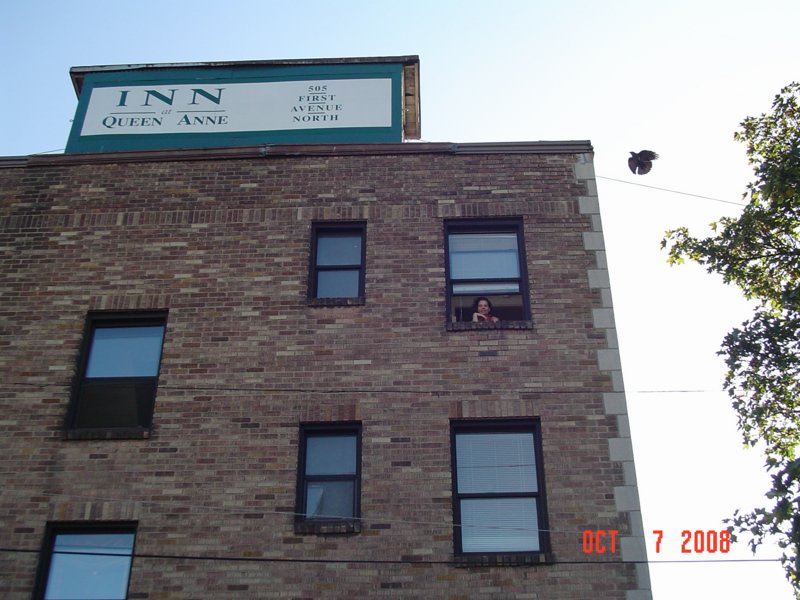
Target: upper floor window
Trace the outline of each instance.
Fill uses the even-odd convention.
[[[49,524],[46,533],[43,551],[41,555],[37,588],[34,597],[39,600],[123,600],[127,598],[129,577],[131,568],[135,537],[135,523],[82,523],[78,524]]]
[[[309,288],[310,299],[364,299],[365,261],[365,242],[366,224],[362,222],[348,222],[346,223],[317,223],[312,226],[312,255]]]
[[[326,531],[315,528],[313,524],[351,524],[360,517],[360,424],[336,424],[305,425],[301,427],[297,507],[297,521],[312,526],[304,528],[304,532]],[[355,531],[351,526],[332,530],[340,532]]]
[[[523,229],[521,219],[512,220],[450,221],[445,223],[447,288],[447,309],[450,322],[526,321],[530,319],[526,273],[525,269]]]
[[[456,554],[473,555],[546,552],[548,543],[541,460],[540,430],[538,421],[520,420],[486,422],[476,421],[453,422],[452,439],[454,466],[454,486],[455,544]]]
[[[122,315],[115,313],[94,313],[89,315],[83,350],[80,359],[80,375],[70,411],[69,429],[107,429],[122,428],[149,429],[151,425],[166,322],[166,313],[154,313]]]

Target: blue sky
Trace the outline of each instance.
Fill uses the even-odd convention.
[[[118,64],[404,55],[420,55],[422,139],[435,142],[514,141],[588,139],[592,141],[639,480],[645,530],[664,529],[661,553],[655,554],[655,537],[646,540],[651,560],[694,560],[711,557],[680,553],[681,530],[720,530],[722,518],[757,504],[768,484],[757,451],[743,451],[733,412],[721,386],[724,365],[715,354],[725,332],[746,318],[748,308],[737,292],[695,266],[668,267],[658,245],[665,229],[685,225],[702,234],[711,221],[736,212],[750,174],[743,147],[731,138],[742,118],[766,112],[780,87],[799,78],[796,23],[800,22],[800,4],[795,0],[730,1],[702,0],[660,2],[571,0],[486,2],[433,0],[264,2],[149,1],[121,4],[83,0],[69,2],[6,0],[0,8],[0,66],[4,79],[0,103],[0,156],[63,150],[77,102],[68,73],[71,66]],[[652,564],[651,573],[655,600],[706,598],[793,598],[777,563]],[[629,150],[653,149],[661,155],[649,176],[633,177],[625,165]],[[751,558],[742,542],[723,558]],[[757,558],[777,557],[777,549],[767,547]],[[654,188],[680,191],[725,201],[704,199]]]

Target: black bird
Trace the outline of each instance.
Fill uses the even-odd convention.
[[[631,156],[628,160],[628,165],[632,173],[642,175],[649,173],[652,167],[652,161],[657,159],[660,157],[655,152],[648,150],[643,150],[637,153],[635,152],[630,152]]]

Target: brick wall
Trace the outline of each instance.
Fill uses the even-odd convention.
[[[584,555],[582,531],[613,528],[637,546],[637,506],[620,506],[622,490],[636,490],[631,457],[612,455],[627,434],[620,378],[600,357],[614,347],[608,291],[591,277],[604,268],[598,215],[591,209],[594,194],[589,153],[427,153],[421,143],[419,153],[372,153],[191,159],[107,161],[52,158],[24,166],[0,169],[0,469],[0,547],[38,552],[47,521],[136,520],[138,527],[129,598],[548,598],[646,598],[646,570],[623,562],[623,555]],[[540,417],[553,564],[530,567],[454,567],[450,429],[451,418]],[[64,440],[63,428],[88,310],[168,310],[168,317],[152,431],[149,440]],[[523,218],[533,328],[446,331],[443,219],[508,216]],[[293,528],[300,422],[353,421],[362,422],[362,531],[356,535],[300,535]],[[366,220],[366,303],[359,306],[310,306],[307,299],[311,223],[329,220]],[[0,596],[11,599],[29,598],[38,559],[36,552],[1,551]]]

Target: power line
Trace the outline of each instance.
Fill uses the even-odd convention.
[[[63,153],[65,149],[66,148],[59,148],[61,149],[56,149],[45,151],[38,152],[33,154],[34,156],[39,155],[49,154],[56,153]]]
[[[485,387],[475,388],[465,388],[457,390],[437,389],[401,388],[396,387],[384,388],[354,387],[350,388],[315,388],[293,387],[259,387],[187,385],[158,384],[158,389],[163,390],[209,392],[246,392],[269,393],[305,393],[328,394],[365,393],[389,393],[445,395],[450,396],[485,390]],[[487,390],[488,391],[551,394],[580,394],[609,393],[613,390],[589,388],[559,389],[529,388],[511,389]],[[682,393],[718,393],[723,390],[687,389],[665,389],[661,390],[624,390],[628,394],[659,394]],[[72,382],[65,382],[61,383],[4,381],[2,384],[23,387],[48,388],[68,388],[72,387]]]
[[[724,390],[715,390],[693,389],[674,389],[672,390],[626,390],[627,395],[628,394],[697,394],[724,393]]]
[[[134,559],[176,560],[220,562],[284,563],[297,564],[356,564],[379,565],[410,565],[414,566],[425,565],[465,566],[464,561],[454,560],[425,560],[395,559],[326,559],[304,558],[261,557],[209,556],[200,555],[141,553],[126,554],[95,552],[64,552],[54,551],[53,554],[61,554],[95,556],[125,557],[129,556]],[[781,562],[780,558],[759,559],[755,558],[742,559],[651,560],[558,560],[544,563],[550,565],[613,565],[618,566],[622,564],[698,564],[751,563]],[[0,547],[0,552],[12,553],[41,554],[42,550],[7,547]]]
[[[78,500],[94,501],[112,503],[127,503],[132,502],[144,505],[166,506],[172,508],[192,509],[206,516],[211,515],[215,516],[226,515],[293,517],[306,517],[305,513],[284,510],[270,509],[257,510],[252,508],[242,509],[235,507],[210,507],[187,502],[171,500],[163,501],[140,499],[135,500],[85,494],[53,492],[47,491],[28,491],[3,489],[0,495],[7,494],[23,496],[36,495],[69,499],[73,501]],[[385,515],[375,514],[366,517],[362,515],[357,521],[367,524],[374,523],[413,527],[424,527],[446,529],[469,529],[476,528],[509,531],[519,531],[576,536],[581,536],[584,530],[567,530],[489,525],[465,525],[460,523],[436,521],[417,521],[393,518]],[[334,520],[351,521],[337,516],[318,515],[319,517]]]
[[[0,492],[0,498],[4,494],[23,496],[35,495],[68,499],[72,501],[82,500],[111,503],[133,503],[158,507],[166,507],[174,509],[191,509],[203,516],[230,516],[241,515],[244,519],[248,516],[297,517],[306,517],[305,513],[267,508],[258,510],[251,507],[246,508],[198,505],[191,502],[169,500],[123,499],[106,496],[45,491],[29,491],[5,489]],[[506,532],[516,531],[529,533],[535,531],[539,534],[575,537],[576,543],[580,543],[580,539],[586,531],[606,528],[597,524],[583,529],[563,529],[493,525],[472,525],[452,522],[412,520],[392,518],[391,516],[374,514],[367,516],[361,515],[357,520],[364,524],[374,524],[450,530],[483,529]],[[645,542],[650,534],[646,533],[641,537],[619,532],[619,537],[634,537]],[[317,515],[322,518],[347,522],[351,520],[337,516]],[[180,513],[182,517],[190,513]]]
[[[686,192],[638,183],[630,181],[597,175],[595,176],[598,179],[603,179],[631,185],[653,189],[666,192],[709,200],[717,202],[729,204],[742,207],[747,205],[747,203],[735,202]]]

